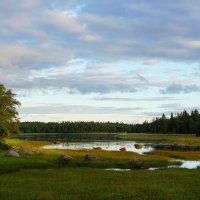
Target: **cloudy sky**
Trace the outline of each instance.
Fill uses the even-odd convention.
[[[115,121],[133,123],[139,122],[159,116],[163,113],[178,112],[184,109],[190,110],[194,108],[200,108],[200,1],[192,0],[170,0],[166,1],[154,0],[149,1],[145,0],[56,0],[8,0],[0,2],[0,82],[17,94],[17,98],[22,104],[19,113],[22,121],[77,121],[81,120],[88,121]]]

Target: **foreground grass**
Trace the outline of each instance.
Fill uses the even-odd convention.
[[[34,155],[23,154],[18,158],[5,157],[5,151],[0,151],[0,200],[58,200],[79,200],[98,199],[96,200],[113,199],[156,200],[181,200],[198,200],[200,196],[200,192],[199,188],[200,182],[200,169],[193,170],[181,169],[167,169],[163,170],[149,171],[142,168],[165,166],[172,164],[173,159],[192,159],[200,160],[199,152],[160,151],[155,151],[147,155],[141,155],[131,152],[113,152],[98,150],[82,150],[78,151],[72,150],[46,150],[39,147],[50,143],[46,142],[32,141],[12,139],[7,139],[5,142],[17,148],[22,147],[34,152]],[[76,159],[65,165],[59,164],[58,157],[62,154],[67,154],[72,156]],[[85,154],[94,154],[106,159],[102,161],[95,161],[89,162],[84,160]],[[105,171],[106,168],[128,168],[133,170],[126,172]],[[139,160],[142,162],[136,163],[132,160]]]
[[[198,200],[200,196],[200,192],[199,188],[200,182],[200,170],[190,170],[176,169],[152,171],[142,170],[136,170],[128,172],[120,172],[106,171],[101,169],[83,168],[60,168],[62,169],[32,170],[25,170],[15,173],[0,174],[0,200],[14,200],[12,199],[20,200],[65,200],[69,199],[76,200],[84,200],[93,199],[100,200],[113,199],[156,200],[167,200],[171,199],[176,200]]]

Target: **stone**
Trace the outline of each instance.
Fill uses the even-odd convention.
[[[8,151],[6,155],[12,157],[20,157],[20,154],[14,149],[12,149]]]
[[[142,149],[143,148],[143,144],[134,144],[135,148],[138,149]]]
[[[102,150],[102,148],[100,147],[93,147],[94,150]]]
[[[103,158],[93,155],[89,155],[89,154],[85,156],[85,160],[88,161],[92,161],[101,160],[105,160]]]
[[[139,159],[134,159],[133,162],[137,164],[142,164],[143,162],[143,160]]]
[[[66,164],[70,161],[75,159],[74,158],[68,155],[61,155],[59,158],[60,163],[65,164]]]
[[[53,141],[53,144],[60,144],[60,142],[58,141]]]
[[[124,147],[119,149],[121,151],[126,151],[126,148]]]
[[[145,167],[144,168],[144,163],[142,159],[136,159],[132,160],[133,164],[133,168],[136,169],[144,169]]]

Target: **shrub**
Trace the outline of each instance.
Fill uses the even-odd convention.
[[[0,142],[0,150],[7,150],[11,149],[11,146],[8,145],[1,141]]]

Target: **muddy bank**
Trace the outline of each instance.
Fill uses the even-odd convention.
[[[165,150],[180,151],[200,151],[200,146],[192,146],[184,145],[168,144],[151,144],[150,147],[151,145],[154,149],[159,150]]]

